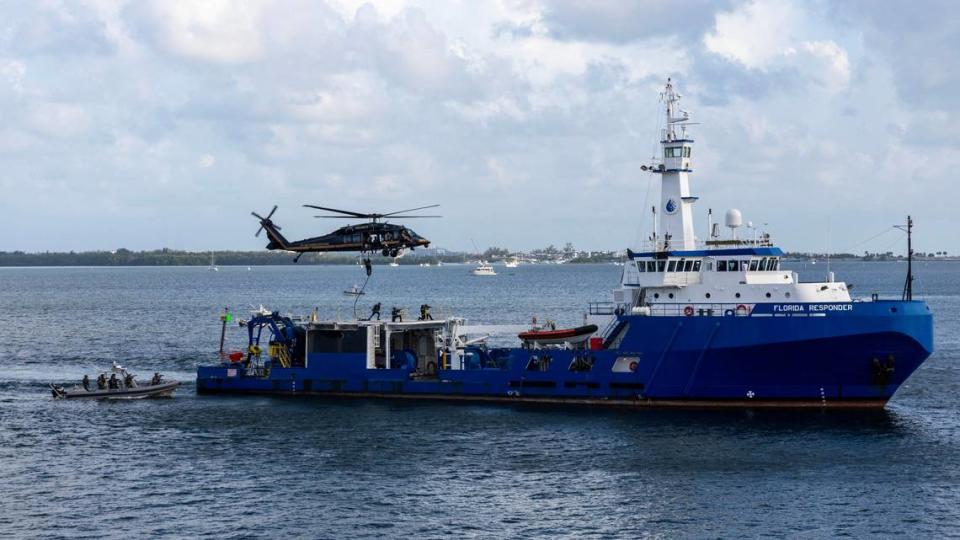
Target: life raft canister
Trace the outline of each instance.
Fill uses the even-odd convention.
[[[638,367],[638,363],[636,361],[632,361],[629,365],[629,368],[631,372],[635,372],[636,371]]]
[[[683,312],[685,316],[691,316],[694,314],[694,310],[693,306],[687,305],[689,306],[684,307]]]

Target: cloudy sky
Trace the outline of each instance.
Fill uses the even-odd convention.
[[[863,243],[912,212],[916,219],[918,249],[959,252],[956,172],[959,168],[960,21],[951,2],[791,1],[540,1],[536,0],[363,2],[347,0],[229,1],[0,0],[0,209],[6,221],[0,250],[181,249],[255,249],[263,245],[249,212],[280,207],[275,217],[290,237],[318,234],[340,221],[316,220],[302,203],[381,212],[439,202],[444,219],[408,222],[440,247],[467,249],[472,244],[526,248],[570,241],[582,248],[620,249],[649,234],[648,210],[658,193],[657,179],[639,170],[656,148],[660,87],[672,76],[696,120],[692,191],[701,197],[697,210],[698,233],[705,234],[706,209],[740,208],[746,220],[764,224],[786,250],[901,250],[898,232]]]

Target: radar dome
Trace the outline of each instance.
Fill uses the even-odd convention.
[[[734,228],[740,227],[742,224],[742,216],[741,212],[737,209],[731,209],[726,212],[725,217],[725,223],[727,227]]]

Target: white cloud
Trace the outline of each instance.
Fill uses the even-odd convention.
[[[717,13],[713,30],[704,36],[703,42],[708,51],[753,70],[769,71],[795,66],[831,90],[845,89],[850,77],[850,62],[846,50],[834,41],[829,39],[817,40],[808,38],[820,31],[813,29],[816,25],[801,8],[789,1],[775,0],[749,0],[733,11]]]
[[[207,0],[200,2],[172,2],[164,0],[156,0],[150,3],[149,10],[159,33],[161,41],[170,51],[187,57],[216,62],[233,63],[251,61],[259,58],[263,52],[261,32],[263,11],[267,8],[267,3],[262,1],[224,0]]]
[[[74,104],[46,102],[34,104],[29,113],[28,122],[33,129],[42,134],[57,137],[74,137],[85,133],[91,125],[91,120],[89,115],[81,106]]]

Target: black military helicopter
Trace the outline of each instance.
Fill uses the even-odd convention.
[[[379,213],[363,213],[305,204],[306,207],[337,213],[343,215],[326,215],[314,216],[320,218],[353,219],[366,219],[371,221],[365,223],[344,226],[326,235],[290,242],[278,231],[282,228],[271,221],[272,216],[277,209],[276,204],[266,217],[250,212],[261,224],[256,236],[265,230],[270,241],[266,247],[270,250],[283,250],[297,253],[295,262],[306,252],[359,252],[363,254],[379,252],[384,256],[398,256],[402,250],[429,246],[430,241],[404,226],[388,223],[383,219],[437,218],[442,216],[430,215],[405,215],[406,213],[440,206],[436,204],[383,214]]]

